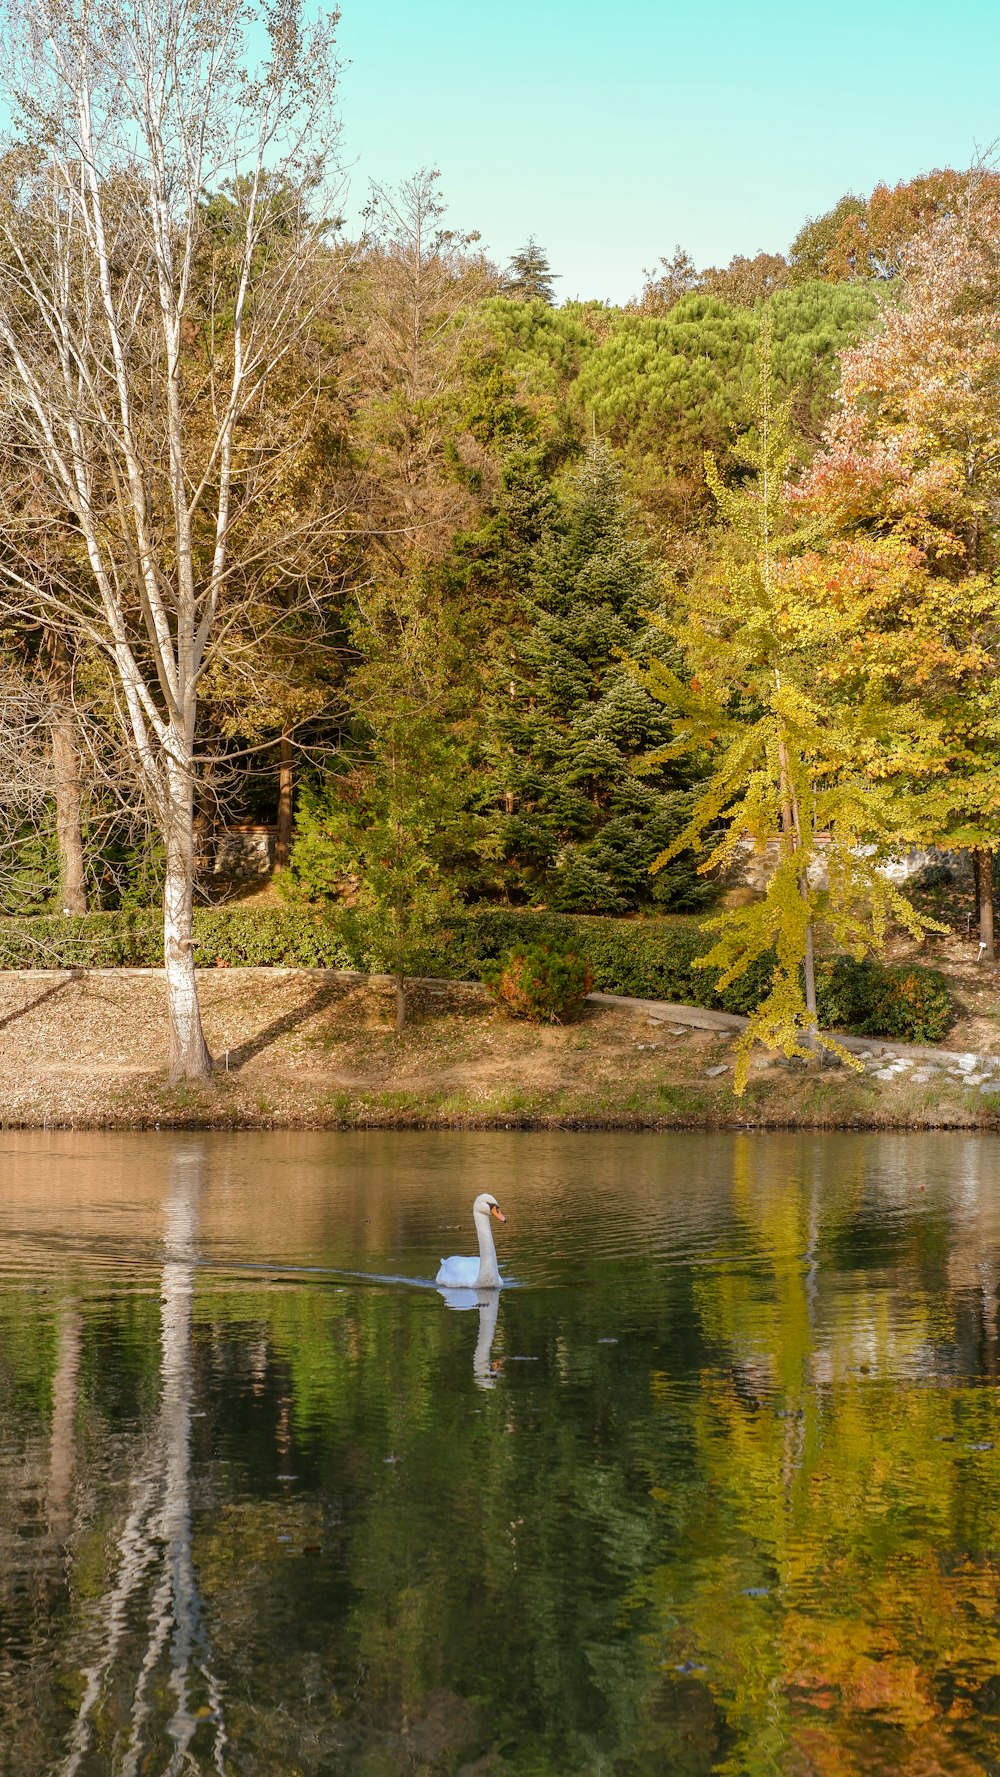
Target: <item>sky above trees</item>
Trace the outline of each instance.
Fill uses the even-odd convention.
[[[643,270],[681,241],[698,263],[726,264],[734,254],[786,249],[807,214],[828,210],[846,190],[867,191],[942,165],[965,166],[1000,134],[994,75],[1000,50],[1000,14],[989,0],[954,0],[945,14],[935,0],[843,0],[835,15],[788,0],[702,0],[621,0],[612,10],[594,0],[504,0],[503,6],[470,6],[466,0],[344,0],[340,39],[343,57],[344,154],[351,168],[351,216],[360,213],[369,179],[393,181],[422,165],[440,167],[455,225],[480,229],[490,255],[502,263],[532,234],[542,243],[559,278],[558,297],[597,296],[621,302],[640,290]]]

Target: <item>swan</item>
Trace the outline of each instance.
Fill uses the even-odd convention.
[[[507,1219],[500,1209],[496,1198],[489,1193],[481,1193],[473,1202],[473,1213],[479,1247],[479,1257],[452,1256],[442,1260],[435,1282],[437,1286],[473,1289],[496,1289],[501,1286],[497,1258],[490,1221],[492,1216],[503,1225]]]

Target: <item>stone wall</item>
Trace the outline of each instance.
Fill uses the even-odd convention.
[[[273,872],[277,829],[272,825],[226,827],[201,837],[198,862],[198,876],[204,882],[220,881],[234,882],[255,881],[267,878]]]
[[[972,883],[972,867],[967,851],[949,851],[934,847],[914,847],[886,860],[878,866],[878,872],[900,888],[926,868],[946,867],[958,883]],[[763,894],[776,866],[780,853],[781,841],[772,841],[761,851],[748,836],[741,842],[723,880],[725,890],[746,889]],[[808,872],[811,886],[822,889],[828,886],[826,852],[829,842],[827,834],[818,834]]]

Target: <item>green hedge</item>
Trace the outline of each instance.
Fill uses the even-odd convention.
[[[0,968],[163,967],[162,920],[157,912],[121,912],[0,920]],[[246,966],[361,967],[334,923],[293,908],[198,908],[194,914],[197,966]]]
[[[442,973],[476,978],[504,952],[518,943],[574,943],[591,966],[596,990],[749,1014],[767,993],[772,963],[766,957],[720,995],[712,971],[694,966],[709,944],[694,918],[629,920],[490,909],[467,911],[450,920],[438,965]],[[915,1042],[940,1042],[954,1024],[955,1012],[941,972],[915,965],[896,966],[841,956],[821,965],[817,972],[817,999],[821,1025],[858,1034]]]
[[[449,919],[426,971],[455,979],[482,979],[509,949],[540,943],[577,949],[590,966],[596,990],[744,1013],[750,1012],[767,991],[771,965],[766,958],[720,995],[711,972],[694,966],[708,941],[693,918],[622,919],[489,908],[465,910]],[[817,989],[821,1024],[859,1034],[922,1042],[940,1042],[955,1021],[946,981],[938,971],[911,965],[894,967],[842,957],[819,967]],[[334,920],[292,907],[199,908],[195,915],[197,965],[365,968],[366,962]],[[162,967],[162,927],[157,912],[0,919],[0,968]]]
[[[719,996],[712,972],[694,966],[709,944],[695,919],[676,917],[630,920],[598,916],[566,915],[491,908],[466,910],[450,919],[443,933],[436,969],[455,978],[480,978],[484,965],[494,964],[504,952],[520,945],[544,943],[577,948],[590,966],[597,991],[678,1002],[739,1013],[750,1012],[767,991],[771,965],[765,960]]]

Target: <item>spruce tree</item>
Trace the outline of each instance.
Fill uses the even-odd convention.
[[[632,761],[671,740],[671,722],[627,664],[664,649],[663,631],[652,628],[647,614],[661,601],[654,572],[630,526],[617,469],[604,447],[594,446],[560,504],[550,512],[547,530],[530,556],[518,616],[497,669],[493,713],[495,818],[503,890],[508,896],[570,911],[623,913],[650,903],[684,908],[703,903],[708,893],[688,860],[676,859],[669,874],[650,877],[649,866],[685,823],[690,806],[690,768],[670,766],[653,779],[636,776]]]

